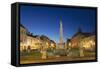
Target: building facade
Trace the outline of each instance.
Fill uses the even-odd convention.
[[[29,33],[23,25],[20,25],[20,51],[27,50],[32,50],[36,49],[41,50],[45,50],[49,48],[55,48],[56,47],[56,43],[52,40],[50,40],[47,36],[41,35],[43,36],[36,35],[32,35],[34,34]]]
[[[82,32],[80,29],[71,39],[71,47],[74,48],[79,48],[90,49],[91,47],[91,49],[95,48],[95,34],[93,33]]]
[[[20,25],[20,51],[25,50],[26,49],[27,39],[27,32],[26,28],[22,25]]]
[[[30,47],[31,50],[36,49],[40,49],[42,45],[42,42],[39,38],[39,36],[27,35],[27,46]]]
[[[81,42],[81,43],[85,50],[88,50],[95,51],[95,43],[96,45],[95,40],[95,35],[91,35],[91,36],[84,38]]]

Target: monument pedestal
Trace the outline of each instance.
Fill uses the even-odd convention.
[[[58,49],[65,49],[65,43],[58,43]]]

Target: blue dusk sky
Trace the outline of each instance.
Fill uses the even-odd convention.
[[[20,23],[27,28],[29,32],[33,33],[33,35],[45,35],[50,38],[50,39],[56,41],[54,42],[59,42],[60,34],[59,36],[60,20],[62,20],[63,28],[63,32],[64,40],[65,42],[67,38],[70,38],[77,32],[78,28],[81,28],[83,32],[93,32],[95,29],[95,20],[96,22],[95,17],[96,16],[95,13],[96,13],[95,9],[90,9],[82,8],[84,9],[78,8],[63,8],[53,7],[35,6],[21,5],[20,10]]]

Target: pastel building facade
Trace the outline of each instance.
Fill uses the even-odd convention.
[[[84,48],[86,50],[95,50],[95,43],[96,45],[95,41],[96,42],[95,38],[95,34],[93,33],[82,32],[80,29],[74,36],[73,34],[73,38],[72,36],[70,43],[71,41],[71,47],[74,48]]]
[[[20,25],[20,51],[25,50],[26,49],[27,41],[27,32],[26,28],[22,25]]]
[[[52,40],[51,40],[46,36],[44,36],[34,35],[28,32],[26,28],[22,25],[20,25],[20,51],[29,50],[34,50],[35,49],[42,50],[40,49],[45,50],[49,48],[56,48],[56,43]]]

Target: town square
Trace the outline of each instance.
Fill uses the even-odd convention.
[[[79,61],[90,60],[94,60],[96,59],[95,54],[96,56],[96,38],[95,23],[93,19],[95,15],[95,12],[91,10],[83,9],[73,9],[71,8],[70,12],[69,10],[68,12],[69,8],[68,9],[64,8],[60,8],[61,11],[59,11],[59,8],[56,8],[54,11],[54,7],[50,7],[50,9],[46,8],[48,7],[43,7],[42,10],[36,10],[40,8],[39,7],[35,7],[35,8],[32,7],[22,6],[20,11],[21,11],[22,15],[21,13],[20,33],[20,64],[37,63],[53,62],[70,61]],[[94,14],[91,14],[92,13]]]

